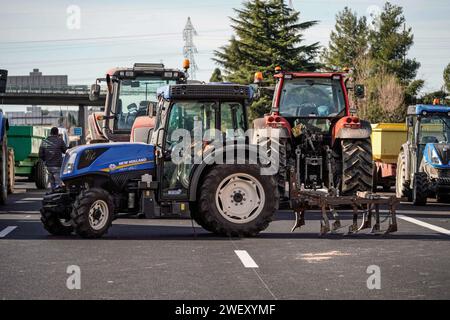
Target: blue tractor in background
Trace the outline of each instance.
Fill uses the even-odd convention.
[[[158,104],[149,107],[149,117],[154,117],[156,125],[146,129],[147,143],[114,143],[83,146],[67,151],[62,170],[62,177],[65,187],[45,197],[41,211],[41,219],[47,231],[54,235],[68,235],[75,231],[80,236],[86,238],[99,238],[107,232],[113,220],[123,216],[154,218],[190,216],[205,229],[216,234],[232,236],[253,236],[267,228],[278,206],[279,198],[276,179],[270,175],[261,175],[261,168],[270,161],[252,162],[248,159],[257,159],[257,148],[249,143],[245,133],[248,129],[247,106],[253,97],[252,87],[232,84],[211,84],[207,85],[175,84],[158,89]]]
[[[407,198],[416,205],[426,205],[429,197],[436,197],[439,202],[444,202],[448,203],[450,200],[450,107],[446,106],[430,105],[417,105],[408,108],[407,126],[408,128],[408,139],[407,143],[403,145],[398,159],[396,189],[397,197],[402,198]]]

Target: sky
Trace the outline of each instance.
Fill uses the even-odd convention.
[[[9,75],[26,75],[34,68],[39,68],[44,74],[69,75],[69,84],[92,84],[96,78],[103,77],[109,68],[131,66],[136,62],[164,62],[166,67],[181,68],[183,57],[183,39],[182,32],[189,15],[199,35],[193,39],[198,49],[196,60],[200,69],[197,75],[197,79],[207,81],[216,66],[212,60],[214,50],[226,44],[232,34],[229,17],[235,15],[233,9],[242,7],[242,0],[157,0],[41,0],[37,1],[27,0],[0,0],[0,68],[9,70]],[[450,0],[392,0],[391,2],[403,7],[408,25],[412,27],[415,37],[415,44],[408,56],[416,58],[422,65],[417,77],[426,80],[424,91],[439,90],[443,83],[443,70],[450,60]],[[308,30],[306,36],[306,43],[320,42],[321,46],[327,46],[330,33],[334,26],[336,13],[348,6],[360,15],[375,12],[384,5],[384,1],[370,0],[293,0],[294,8],[301,12],[300,21],[319,20],[319,24]],[[75,21],[73,7],[80,12],[79,24]]]

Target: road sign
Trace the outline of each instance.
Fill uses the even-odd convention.
[[[83,134],[83,128],[79,127],[77,127],[73,129],[74,135],[76,136],[80,136],[80,138]]]

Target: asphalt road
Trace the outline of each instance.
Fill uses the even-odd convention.
[[[38,211],[43,193],[33,189],[31,184],[19,183],[17,193],[10,198],[10,204],[0,208],[0,299],[226,299],[403,299],[450,299],[450,207],[433,203],[421,209],[405,203],[398,210],[404,218],[399,220],[399,233],[385,237],[362,234],[346,237],[338,235],[319,237],[319,213],[314,212],[308,216],[307,226],[300,231],[289,233],[293,223],[293,214],[286,212],[278,213],[276,221],[256,239],[233,239],[214,237],[197,226],[195,234],[190,220],[118,220],[103,240],[83,240],[74,236],[70,238],[57,238],[49,236],[40,224]],[[68,290],[68,266],[79,266],[81,273],[80,280],[81,290]],[[370,276],[368,269],[380,273],[380,289],[369,289],[367,283]],[[345,215],[348,225],[350,216]]]

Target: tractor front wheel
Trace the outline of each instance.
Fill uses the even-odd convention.
[[[403,151],[399,154],[397,166],[396,183],[396,194],[397,198],[408,198],[408,202],[412,202],[412,191],[410,187],[410,181],[408,181],[408,175],[406,169],[406,156],[404,152]]]
[[[38,189],[43,190],[47,189],[48,185],[48,175],[47,170],[43,161],[39,159],[34,168],[34,181]]]
[[[82,237],[87,239],[99,238],[106,234],[109,228],[111,227],[114,215],[114,202],[110,194],[106,190],[93,188],[88,190],[82,191],[75,201],[72,213],[71,212],[72,223],[77,234]]]
[[[56,211],[45,207],[40,210],[41,214],[41,222],[43,223],[44,227],[51,235],[58,236],[69,236],[74,230],[70,220],[61,219]]]
[[[343,140],[341,145],[342,147],[342,166],[341,189],[341,195],[348,196],[356,195],[357,191],[373,191],[373,169],[372,148],[370,140]]]
[[[241,237],[249,237],[254,236],[267,228],[272,220],[278,206],[279,196],[276,179],[272,176],[262,176],[260,173],[260,167],[256,165],[218,165],[208,172],[202,181],[199,194],[197,218],[197,222],[207,230],[219,235]]]
[[[424,206],[428,203],[427,202],[429,191],[429,186],[428,177],[426,173],[421,172],[415,174],[414,179],[413,201],[413,204],[417,206]]]

